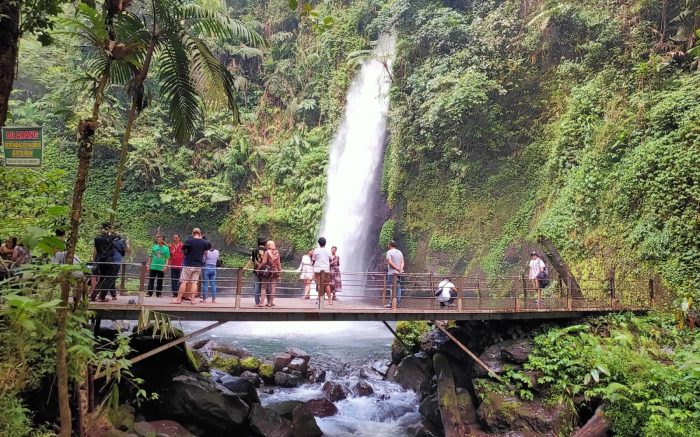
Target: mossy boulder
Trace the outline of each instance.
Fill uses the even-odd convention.
[[[206,355],[202,351],[190,348],[188,345],[185,345],[185,351],[187,355],[189,362],[190,366],[197,372],[204,372],[209,370],[210,365]]]
[[[262,363],[259,367],[258,373],[264,380],[268,381],[273,379],[274,377],[274,368],[273,364],[269,363]]]
[[[128,405],[120,405],[109,417],[113,427],[117,430],[127,432],[132,432],[134,429],[135,415],[134,417],[135,411],[133,407]]]
[[[240,359],[240,366],[243,370],[254,371],[258,371],[261,365],[261,361],[254,357],[251,356]]]
[[[232,375],[236,375],[240,373],[242,365],[241,360],[237,357],[221,353],[215,353],[209,362],[209,366],[214,369],[218,369]]]

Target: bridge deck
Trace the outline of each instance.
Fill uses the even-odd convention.
[[[317,300],[304,300],[298,297],[280,297],[275,300],[275,307],[256,308],[252,298],[242,298],[239,309],[235,307],[235,298],[227,297],[217,298],[216,304],[208,303],[199,303],[192,305],[185,301],[181,304],[170,304],[170,297],[145,297],[143,307],[149,310],[167,314],[176,319],[196,321],[387,321],[410,320],[484,320],[507,319],[550,319],[575,318],[590,315],[603,314],[620,310],[607,307],[603,304],[595,305],[590,302],[574,302],[571,310],[567,309],[566,300],[557,298],[545,298],[539,305],[533,301],[523,302],[517,311],[514,307],[507,309],[492,301],[481,301],[464,298],[462,311],[455,306],[442,308],[435,302],[405,300],[398,309],[384,308],[379,300],[351,299],[343,299],[330,306],[325,302],[323,308],[319,308]],[[120,319],[133,320],[137,319],[141,310],[141,306],[128,302],[135,300],[136,296],[120,296],[117,301],[90,304],[90,309],[96,311],[97,315],[104,319]],[[624,308],[639,311],[645,310],[641,308]]]

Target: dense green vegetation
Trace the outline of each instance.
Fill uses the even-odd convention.
[[[688,436],[700,434],[700,404],[697,399],[697,388],[700,383],[700,336],[697,331],[680,330],[669,316],[653,315],[642,317],[620,315],[592,320],[588,323],[550,330],[535,337],[535,349],[524,366],[525,371],[535,375],[537,392],[545,391],[553,403],[563,398],[570,402],[581,402],[581,396],[589,403],[603,402],[605,414],[611,421],[614,436]],[[523,399],[532,399],[533,381],[525,373],[511,371],[505,378]]]

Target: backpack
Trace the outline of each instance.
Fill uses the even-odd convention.
[[[253,258],[252,256],[253,264],[253,268],[256,273],[260,274],[260,271],[263,266],[261,265],[262,263],[262,259],[264,252],[264,250],[258,248],[254,253]]]
[[[221,259],[222,258],[218,258],[216,263],[216,267],[218,268],[223,267],[223,263]]]
[[[107,237],[109,241],[109,245],[101,253],[97,254],[96,262],[101,263],[109,263],[114,261],[114,253],[115,249],[114,244],[115,237],[110,235],[105,237]]]
[[[276,273],[273,268],[271,264],[272,263],[267,262],[259,271],[259,276],[266,279],[272,278],[275,274]]]

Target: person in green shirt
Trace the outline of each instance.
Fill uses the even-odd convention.
[[[167,268],[167,262],[170,257],[170,252],[168,247],[165,243],[163,236],[158,235],[155,244],[149,249],[149,262],[150,268],[148,289],[147,296],[152,296],[154,287],[154,283],[156,283],[156,296],[160,297],[162,292],[164,272]]]

